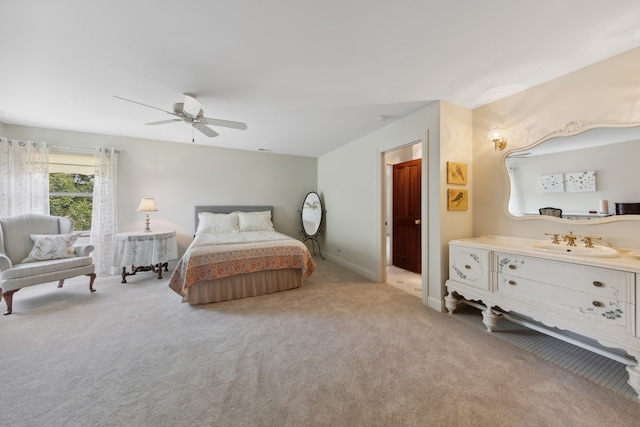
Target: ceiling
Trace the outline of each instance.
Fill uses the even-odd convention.
[[[169,1],[115,0],[96,2],[81,0],[0,0],[3,22],[0,28],[0,123],[192,143],[192,127],[182,123],[147,127],[145,123],[172,118],[163,112],[117,99],[114,94],[168,111],[188,93],[196,94],[207,117],[246,122],[248,130],[213,127],[220,135],[211,139],[195,131],[195,144],[318,157],[386,125],[438,99],[471,109],[552,79],[640,45],[640,4],[639,0],[593,1],[586,8],[584,0],[517,2],[510,0],[402,0],[390,1],[368,0],[315,1],[303,0],[201,0]]]

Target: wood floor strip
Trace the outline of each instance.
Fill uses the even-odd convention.
[[[532,330],[503,318],[498,322],[498,326],[492,335],[509,342],[524,350],[536,355],[595,383],[626,397],[637,398],[636,393],[627,382],[628,376],[625,365],[621,363],[536,331]],[[480,310],[466,305],[460,307],[453,316],[486,332]]]
[[[624,364],[555,338],[502,318],[492,334],[511,343],[516,346],[537,356],[617,393],[626,397],[637,398],[638,396],[627,382],[628,375]],[[462,304],[456,311],[454,317],[466,322],[486,332],[479,309]],[[390,266],[388,272],[408,282],[412,280],[419,280],[420,276]]]

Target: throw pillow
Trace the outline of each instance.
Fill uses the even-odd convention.
[[[34,242],[34,245],[28,257],[23,260],[22,263],[75,257],[73,245],[79,237],[79,233],[73,234],[43,235],[29,235]]]
[[[271,217],[271,211],[264,211],[262,212],[238,212],[239,222],[239,227],[240,231],[274,231],[274,228]]]
[[[199,223],[196,234],[209,233],[223,233],[238,232],[238,217],[236,213],[225,214],[221,214],[205,212],[198,213]]]

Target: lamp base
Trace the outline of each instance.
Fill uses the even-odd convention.
[[[503,137],[504,138],[498,138],[493,140],[494,144],[495,151],[500,151],[504,150],[507,144],[507,139]]]
[[[150,217],[148,212],[146,215],[146,220],[145,224],[146,226],[144,231],[146,232],[150,232],[152,231],[150,227]]]

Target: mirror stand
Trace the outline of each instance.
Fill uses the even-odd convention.
[[[324,260],[325,260],[321,252],[320,244],[316,235],[315,237],[308,236],[302,231],[304,230],[300,230],[300,233],[306,237],[303,239],[303,243],[307,243],[305,242],[309,240],[312,242],[312,250],[314,255],[316,255],[315,246],[317,243],[319,256]]]
[[[301,225],[300,234],[304,236],[303,243],[311,239],[313,254],[316,255],[315,246],[317,244],[320,257],[324,260],[325,259],[322,255],[318,237],[321,232],[321,228],[324,211],[319,195],[315,192],[309,192],[304,199],[300,213]]]

